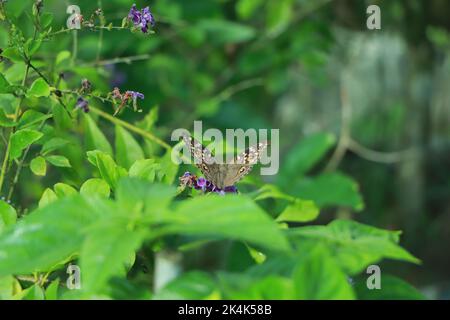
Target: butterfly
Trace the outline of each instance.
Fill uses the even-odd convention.
[[[199,141],[189,135],[185,134],[183,137],[184,142],[188,147],[196,165],[208,180],[212,182],[218,188],[223,189],[226,187],[234,186],[237,182],[250,172],[254,164],[256,164],[262,153],[268,145],[268,142],[261,142],[256,145],[250,147],[236,157],[231,162],[223,164],[217,163],[212,155],[210,150],[202,145]]]

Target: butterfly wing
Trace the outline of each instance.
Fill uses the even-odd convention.
[[[211,181],[216,186],[222,189],[228,186],[232,186],[250,172],[254,164],[256,164],[262,153],[266,148],[268,144],[267,142],[263,142],[249,148],[235,158],[231,163],[223,164],[217,164],[211,154],[211,151],[205,147],[197,140],[188,135],[183,135],[183,139],[185,143],[189,148],[195,163],[205,176],[207,180]]]
[[[212,157],[211,152],[208,148],[204,146],[197,140],[189,135],[183,135],[183,139],[185,143],[189,148],[190,152],[193,156],[195,165],[199,168],[204,175],[207,180],[211,181],[214,185],[218,186],[220,179],[220,169],[221,165],[215,163],[214,157]]]
[[[223,176],[222,181],[223,181],[222,186],[218,186],[221,188],[228,186],[232,186],[235,184],[250,172],[254,164],[256,164],[262,153],[267,147],[268,143],[266,142],[261,142],[254,146],[252,146],[240,154],[234,159],[232,163],[227,164],[225,169],[222,175]]]

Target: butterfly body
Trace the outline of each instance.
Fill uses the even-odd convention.
[[[258,160],[262,152],[267,146],[267,142],[260,143],[247,149],[242,153],[236,157],[231,162],[225,163],[218,163],[212,155],[210,150],[202,145],[200,142],[190,136],[184,135],[183,139],[194,158],[194,161],[196,165],[202,172],[208,180],[212,182],[215,186],[221,189],[233,186],[241,179],[250,172],[253,166]]]

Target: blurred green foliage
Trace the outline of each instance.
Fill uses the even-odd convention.
[[[366,268],[386,258],[420,265],[420,261],[400,245],[400,232],[378,228],[350,220],[353,216],[379,209],[376,192],[361,192],[351,170],[345,170],[352,160],[343,163],[344,170],[336,170],[335,156],[342,139],[332,120],[329,129],[307,130],[315,124],[299,119],[299,114],[321,112],[317,110],[301,110],[290,95],[300,90],[298,84],[305,79],[314,86],[334,89],[328,67],[333,61],[339,34],[330,22],[333,18],[330,1],[283,0],[193,1],[154,0],[149,4],[157,23],[151,33],[144,34],[123,21],[130,8],[130,1],[73,1],[81,8],[84,24],[81,30],[66,30],[66,2],[48,0],[39,8],[33,0],[2,2],[0,14],[0,42],[2,61],[0,65],[0,123],[2,131],[2,156],[0,216],[0,299],[78,299],[101,298],[126,299],[423,299],[423,295],[410,284],[382,270],[382,290],[368,290]],[[179,127],[189,128],[198,119],[215,128],[281,128],[281,164],[279,174],[266,180],[254,174],[240,182],[240,195],[204,196],[195,191],[176,189],[179,175],[192,167],[175,165],[171,160],[170,132]],[[392,134],[405,123],[405,105],[391,100],[393,107],[374,120],[358,119],[351,124],[351,130],[359,132],[362,143],[380,141],[379,123],[386,124],[384,134]],[[155,268],[163,252],[183,258],[165,262],[182,270],[169,282],[157,287],[162,271]],[[122,109],[112,95],[114,87],[142,92],[145,99]],[[81,267],[82,290],[68,290],[66,268],[71,263]],[[428,36],[437,46],[448,47],[448,33],[433,27],[427,29]],[[394,22],[405,17],[400,1],[392,1],[388,16]],[[84,114],[78,106],[80,97],[87,101],[90,111]],[[364,20],[365,10],[361,0],[357,6],[361,11],[353,21]],[[87,78],[92,86],[91,91],[83,89],[82,80]],[[284,98],[287,102],[283,112],[275,108]],[[381,169],[379,177],[388,179],[390,174]],[[355,170],[358,177],[368,170]],[[138,0],[138,9],[148,4]],[[101,6],[102,14],[94,13]]]

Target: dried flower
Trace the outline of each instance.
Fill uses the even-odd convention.
[[[81,82],[81,91],[85,93],[89,92],[91,90],[92,86],[89,80],[87,79],[82,79]]]

